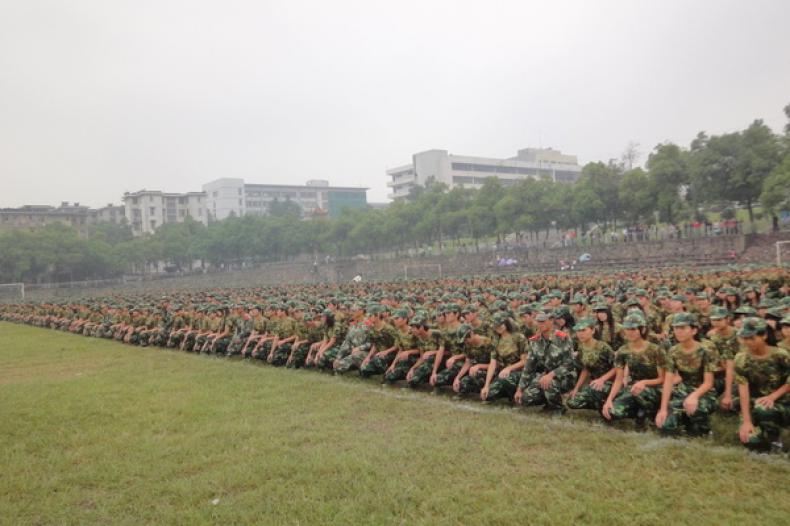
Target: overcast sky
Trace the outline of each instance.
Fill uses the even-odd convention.
[[[0,0],[0,207],[77,201],[94,206],[120,202],[122,193],[144,188],[178,192],[200,190],[204,182],[221,177],[240,177],[254,183],[302,183],[315,177],[329,180],[331,184],[369,186],[368,201],[386,201],[386,168],[410,162],[412,153],[433,148],[469,155],[507,157],[528,146],[552,147],[578,156],[581,163],[619,157],[630,140],[638,142],[644,158],[657,143],[669,140],[686,146],[700,129],[715,134],[744,128],[760,117],[778,132],[785,120],[781,109],[790,102],[790,3],[786,1],[485,1],[336,1]]]

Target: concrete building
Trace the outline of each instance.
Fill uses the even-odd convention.
[[[503,159],[476,157],[450,154],[445,150],[430,150],[414,154],[411,163],[386,170],[386,175],[392,179],[386,183],[392,190],[388,197],[395,200],[408,197],[410,190],[417,185],[424,186],[429,179],[444,183],[451,188],[461,185],[471,188],[479,188],[488,177],[497,177],[505,187],[525,178],[548,178],[557,182],[576,182],[581,172],[576,156],[564,154],[551,148],[547,149],[526,148],[518,151],[515,157]]]
[[[72,204],[63,201],[59,207],[47,205],[26,205],[16,208],[6,208],[0,209],[0,230],[32,230],[52,224],[58,223],[73,227],[82,236],[86,236],[88,227],[92,222],[91,209],[76,202]]]
[[[150,191],[145,189],[137,192],[125,192],[123,198],[125,210],[125,216],[129,223],[135,236],[152,233],[163,224],[182,222],[188,217],[205,224],[208,224],[208,215],[206,211],[206,196],[205,192],[169,193],[158,191]]]
[[[126,218],[125,213],[125,207],[122,205],[114,205],[110,203],[104,207],[90,210],[91,223],[98,223],[107,222],[115,224],[119,224],[125,221]]]
[[[203,185],[207,201],[206,207],[211,220],[221,220],[233,215],[237,216],[250,215],[267,215],[273,202],[291,201],[300,207],[303,218],[322,216],[336,217],[345,208],[361,208],[367,206],[366,188],[352,187],[332,187],[327,180],[310,180],[304,185],[251,184],[237,178],[224,178],[212,181]]]

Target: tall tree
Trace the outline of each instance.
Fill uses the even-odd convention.
[[[673,224],[678,210],[682,203],[680,197],[681,187],[689,182],[689,176],[686,156],[684,150],[672,143],[658,144],[648,158],[647,165],[649,176],[649,188],[663,219]]]

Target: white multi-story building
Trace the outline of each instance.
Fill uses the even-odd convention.
[[[387,175],[392,179],[386,184],[393,190],[388,196],[393,199],[405,199],[416,185],[424,186],[429,180],[444,183],[450,188],[461,185],[471,188],[479,188],[488,177],[497,177],[505,187],[527,178],[546,178],[558,182],[576,182],[583,168],[578,164],[576,156],[563,154],[559,151],[551,149],[526,148],[518,151],[517,157],[500,159],[449,154],[446,150],[430,150],[414,154],[411,163],[386,170]]]
[[[303,217],[326,216],[335,217],[345,208],[358,208],[367,206],[366,193],[368,188],[346,187],[332,187],[327,180],[311,180],[303,185],[252,184],[236,178],[222,178],[204,184],[203,188],[207,201],[206,208],[212,220],[221,220],[233,215],[237,216],[250,215],[265,215],[269,214],[272,203],[289,201],[299,206]]]
[[[182,222],[188,217],[207,225],[208,219],[206,208],[206,194],[202,192],[172,193],[157,191],[142,190],[137,192],[124,192],[123,200],[125,208],[125,216],[135,236],[152,233],[163,224]]]

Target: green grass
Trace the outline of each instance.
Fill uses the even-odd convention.
[[[375,383],[303,371],[291,371],[152,348],[144,349],[46,330],[0,323],[0,524],[433,524],[653,524],[670,520],[677,524],[785,524],[790,511],[787,489],[790,464],[784,457],[753,455],[737,447],[671,439],[608,428],[589,417],[552,419],[531,411],[452,401],[443,396],[381,387]]]

